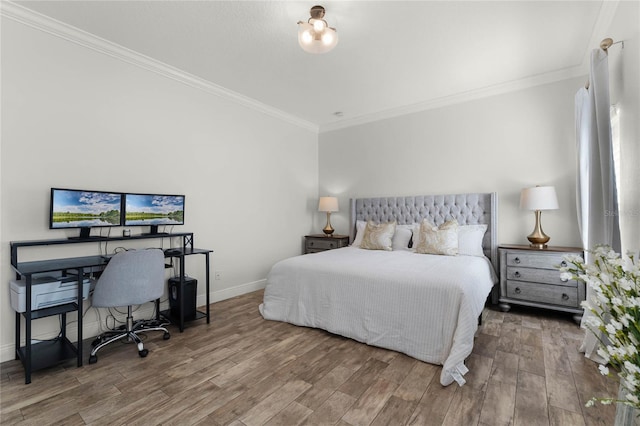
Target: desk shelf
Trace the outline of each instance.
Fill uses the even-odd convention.
[[[165,250],[165,257],[178,257],[191,255],[196,254],[204,254],[211,253],[213,250],[206,249],[192,248],[188,247],[186,248],[177,248],[169,249]]]
[[[78,311],[78,304],[74,302],[75,303],[69,303],[31,311],[31,320],[43,318],[56,315],[65,314],[69,312]],[[26,311],[21,314],[28,319]]]
[[[37,370],[57,365],[67,360],[76,358],[78,353],[77,345],[73,343],[65,337],[60,338],[52,341],[42,341],[31,345],[31,369]],[[27,357],[26,352],[26,345],[17,349],[17,354],[21,361],[25,362]]]
[[[192,233],[159,233],[147,235],[134,235],[127,237],[122,236],[114,237],[93,237],[86,239],[67,238],[61,239],[37,240],[13,241],[10,243],[11,253],[11,264],[15,270],[18,266],[18,250],[21,248],[41,246],[77,244],[116,241],[151,239],[181,237],[183,240],[183,249],[189,248],[193,249],[194,238]]]
[[[195,316],[189,316],[184,318],[184,322],[189,322],[199,320],[207,317],[207,313],[202,311],[196,310]],[[173,314],[169,308],[168,310],[164,310],[160,312],[162,316],[173,322],[179,323],[180,319],[178,315]]]

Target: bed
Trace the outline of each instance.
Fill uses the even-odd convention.
[[[263,302],[259,308],[264,319],[288,322],[296,325],[318,328],[368,344],[398,351],[425,362],[442,365],[440,383],[445,386],[455,382],[463,386],[467,370],[464,360],[471,354],[479,317],[489,294],[496,301],[497,239],[497,197],[495,193],[475,193],[445,195],[351,199],[350,236],[354,242],[357,228],[364,222],[386,223],[394,221],[407,227],[426,219],[438,226],[455,218],[459,225],[486,225],[479,254],[472,256],[447,256],[416,253],[409,249],[387,250],[367,250],[353,246],[285,259],[275,264],[268,275]]]

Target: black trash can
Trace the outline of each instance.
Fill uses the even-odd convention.
[[[195,319],[196,315],[197,281],[195,278],[186,277],[184,279],[184,287],[182,300],[180,300],[180,277],[174,277],[169,279],[169,300],[171,316],[174,317],[179,318],[181,309],[185,320],[190,320]]]

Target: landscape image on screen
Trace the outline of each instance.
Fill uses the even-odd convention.
[[[180,225],[184,223],[184,196],[158,195],[135,194],[126,194],[125,199],[125,226],[146,225]]]
[[[57,228],[107,226],[116,226],[120,225],[121,215],[121,194],[73,190],[60,190],[56,189],[53,193],[52,206],[52,215],[51,228]]]

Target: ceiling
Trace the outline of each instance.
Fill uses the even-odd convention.
[[[175,1],[27,1],[14,3],[146,56],[226,92],[290,116],[322,131],[497,93],[587,74],[586,59],[591,48],[597,47],[618,2],[595,1],[324,1],[327,22],[338,30],[339,43],[333,51],[320,55],[307,54],[297,44],[297,21],[308,19],[313,1]]]

